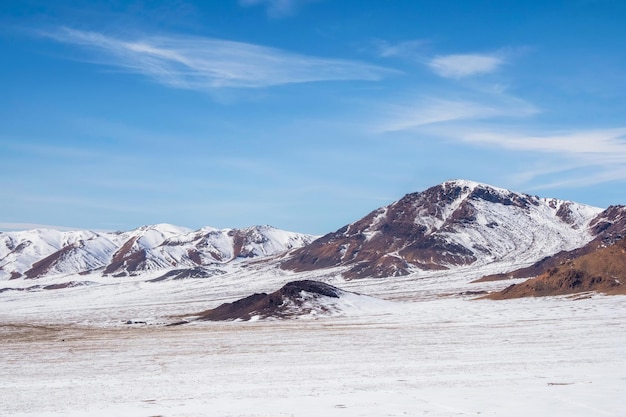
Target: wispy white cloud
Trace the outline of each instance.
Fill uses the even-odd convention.
[[[498,109],[478,103],[463,101],[455,101],[439,99],[427,99],[414,104],[402,105],[390,105],[386,112],[390,116],[374,129],[379,132],[390,132],[408,130],[431,124],[460,120],[489,118],[497,115]]]
[[[133,73],[144,75],[161,84],[175,88],[198,90],[207,90],[225,87],[248,88],[268,87],[284,84],[342,80],[364,80],[375,81],[398,71],[361,62],[348,60],[318,58],[253,44],[208,38],[175,36],[148,36],[130,40],[126,40],[96,32],[83,31],[67,28],[61,28],[56,31],[42,34],[59,42],[81,46],[93,53],[89,62],[117,67]]]
[[[517,184],[525,184],[530,183],[539,178],[544,178],[568,172],[574,173],[585,165],[578,161],[569,160],[571,161],[562,160],[556,165],[552,159],[541,161],[535,161],[534,163],[525,165],[524,170],[520,172],[516,172],[508,176]]]
[[[432,41],[427,39],[414,39],[395,43],[384,40],[374,40],[373,49],[378,56],[384,58],[394,57],[408,59],[425,66],[437,75],[444,78],[458,79],[483,75],[498,71],[502,66],[510,62],[512,58],[525,54],[529,47],[504,47],[488,53],[471,53],[445,54],[432,55],[429,51],[432,47]]]
[[[429,41],[422,39],[416,39],[414,40],[404,41],[397,43],[392,43],[382,40],[374,41],[374,47],[376,48],[377,52],[380,57],[398,57],[415,59],[416,58],[422,59],[420,51],[423,47],[429,43]]]
[[[370,132],[378,133],[405,132],[420,137],[439,137],[451,143],[458,143],[495,150],[499,149],[509,151],[512,157],[541,161],[541,165],[523,164],[517,166],[518,172],[512,170],[506,174],[515,182],[525,184],[533,189],[553,188],[571,186],[586,186],[626,179],[626,127],[589,129],[584,128],[563,130],[532,128],[520,124],[519,120],[530,117],[540,112],[534,105],[497,89],[489,91],[484,89],[480,91],[467,91],[465,98],[440,98],[426,97],[412,101],[398,102],[380,107],[378,113],[383,121],[370,125]]]
[[[275,18],[280,18],[290,16],[296,13],[301,6],[307,3],[311,3],[320,0],[239,0],[239,5],[245,6],[266,5],[268,16]]]
[[[562,188],[573,187],[583,187],[592,186],[605,183],[623,181],[626,179],[626,167],[614,166],[610,166],[608,167],[604,167],[597,172],[590,173],[588,172],[571,172],[557,180],[551,181],[542,181],[537,185],[532,186],[529,190],[538,191],[538,190]]]
[[[525,134],[512,126],[495,130],[489,130],[474,126],[457,126],[438,129],[439,135],[449,140],[495,149],[499,148],[516,152],[526,152],[547,155],[552,163],[541,167],[527,167],[522,172],[512,173],[510,176],[518,181],[535,183],[531,188],[537,190],[573,186],[588,186],[609,182],[626,180],[626,128],[598,129],[586,129],[538,134]]]
[[[626,163],[626,128],[615,128],[613,129],[605,129],[585,130],[539,135],[526,135],[517,133],[485,131],[473,131],[457,132],[456,136],[462,141],[480,145],[500,147],[513,150],[532,151],[564,154],[584,156],[585,159],[605,163]]]
[[[439,76],[447,78],[453,78],[457,79],[467,77],[481,75],[494,72],[500,68],[505,62],[504,58],[496,54],[454,54],[450,55],[442,55],[434,57],[428,62],[428,66]]]
[[[538,109],[532,105],[522,100],[501,94],[482,96],[476,99],[446,99],[429,97],[416,100],[412,102],[389,104],[382,111],[384,120],[375,124],[373,130],[379,133],[410,130],[426,126],[451,122],[488,119],[498,117],[525,117],[537,113]]]

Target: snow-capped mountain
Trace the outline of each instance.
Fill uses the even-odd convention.
[[[220,230],[208,227],[195,231],[172,234],[168,236],[151,234],[151,239],[146,241],[145,234],[139,234],[131,235],[113,256],[111,261],[104,270],[105,274],[121,275],[138,273],[143,271],[164,269],[174,267],[179,269],[196,267],[200,265],[213,265],[226,263],[236,259],[262,257],[279,254],[291,249],[301,247],[314,240],[314,236],[284,231],[268,226],[254,226],[249,228],[239,229],[226,229]]]
[[[111,243],[108,239],[101,241],[101,236],[97,233],[89,231],[76,231],[64,232],[48,229],[36,229],[27,231],[0,233],[0,278],[16,278],[23,276],[25,272],[44,264],[49,264],[52,270],[58,265],[62,268],[64,263],[74,263],[77,270],[89,269],[99,263],[98,253],[111,247]],[[93,246],[96,241],[103,244],[97,248],[85,249],[85,246]],[[56,258],[52,255],[56,253]],[[38,266],[34,265],[41,262]]]
[[[542,198],[469,181],[457,180],[443,183],[421,192],[409,194],[396,202],[378,209],[361,219],[321,238],[309,245],[295,251],[281,264],[284,270],[305,271],[340,266],[344,267],[343,275],[348,278],[398,276],[421,270],[440,270],[467,265],[480,266],[495,262],[514,264],[528,264],[560,251],[578,248],[595,237],[589,225],[603,210],[598,208],[563,200]]]
[[[207,265],[216,265],[228,263],[236,259],[270,256],[303,246],[314,240],[315,236],[285,231],[268,226],[255,226],[243,229],[218,229],[207,227],[196,231],[166,224],[157,224],[138,228],[127,232],[101,233],[90,231],[77,231],[63,232],[55,230],[43,229],[15,232],[0,232],[0,280],[23,278],[34,278],[64,274],[80,274],[100,271],[106,275],[122,276],[175,268],[189,268]]]

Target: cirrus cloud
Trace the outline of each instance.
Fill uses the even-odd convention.
[[[499,69],[505,62],[503,58],[496,55],[482,54],[453,54],[451,55],[442,55],[432,58],[428,63],[429,68],[440,76],[446,78],[461,78],[486,74],[491,73]]]
[[[534,133],[524,133],[523,129],[503,126],[498,129],[486,129],[480,126],[459,126],[455,127],[441,127],[430,131],[452,141],[456,141],[476,146],[495,149],[499,148],[513,152],[543,154],[553,161],[549,168],[531,168],[513,176],[524,181],[547,177],[556,177],[561,179],[548,181],[533,187],[537,189],[571,186],[592,185],[626,179],[626,128],[582,129],[566,131]]]
[[[297,83],[356,80],[375,81],[399,71],[357,61],[314,57],[254,44],[211,38],[180,36],[145,36],[133,39],[123,39],[96,32],[76,30],[64,27],[52,32],[46,32],[41,34],[58,42],[82,47],[90,53],[88,61],[97,64],[116,67],[129,72],[143,75],[159,83],[170,87],[195,90],[207,90],[226,87],[243,88],[256,88]]]
[[[446,125],[450,123],[461,121],[473,121],[505,117],[520,118],[531,116],[540,112],[535,106],[521,99],[503,94],[484,94],[479,96],[466,99],[435,97],[422,97],[416,100],[383,105],[379,111],[383,116],[381,121],[374,123],[372,130],[379,133],[415,130],[430,125]]]

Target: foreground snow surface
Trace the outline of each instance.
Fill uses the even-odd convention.
[[[456,416],[625,416],[626,404],[626,297],[546,298],[499,301],[477,300],[457,295],[442,295],[456,286],[436,286],[433,282],[412,283],[428,296],[412,297],[391,285],[377,293],[391,300],[362,303],[352,297],[353,306],[346,313],[329,317],[314,316],[297,320],[216,323],[206,322],[166,328],[161,324],[173,321],[169,314],[198,311],[235,298],[233,290],[203,281],[151,284],[140,282],[27,293],[9,291],[0,294],[0,416],[145,416]],[[371,294],[382,288],[373,281],[351,282],[342,287]],[[259,282],[238,291],[273,290],[279,287]],[[126,325],[123,320],[147,321],[143,324]],[[397,282],[407,286],[410,280]]]

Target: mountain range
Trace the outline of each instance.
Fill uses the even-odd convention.
[[[130,231],[105,233],[84,230],[65,232],[41,229],[0,233],[0,280],[41,278],[58,275],[97,274],[114,277],[137,276],[148,273],[164,273],[156,279],[205,277],[220,273],[228,265],[236,266],[243,261],[252,259],[267,263],[267,267],[295,272],[337,271],[346,279],[381,278],[498,264],[504,273],[486,279],[535,276],[564,260],[588,253],[596,248],[611,245],[626,235],[626,207],[613,205],[605,210],[579,203],[525,194],[466,180],[443,182],[424,191],[408,194],[392,204],[376,209],[365,217],[321,237],[279,230],[268,226],[255,226],[243,229],[217,229],[208,227],[195,230],[164,224],[145,226]]]
[[[207,227],[195,231],[166,224],[158,224],[139,228],[125,232],[102,233],[84,230],[64,232],[47,229],[0,233],[0,279],[33,279],[47,276],[98,273],[115,277],[129,276],[158,271],[183,271],[200,267],[206,272],[217,273],[220,267],[238,260],[272,256],[310,243],[316,236],[284,231],[268,226],[257,226],[241,229],[218,229]]]

